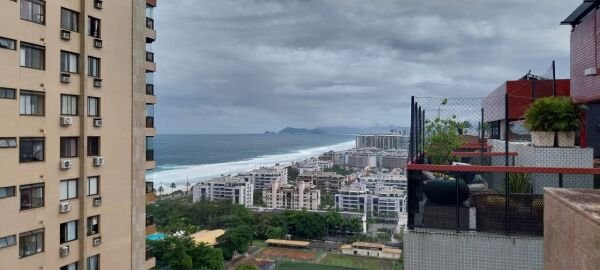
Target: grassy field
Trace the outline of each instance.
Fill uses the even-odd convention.
[[[335,266],[316,264],[297,262],[281,262],[274,267],[273,270],[308,270],[306,269],[315,270],[353,270],[356,268],[350,268],[338,266]]]
[[[394,269],[395,264],[399,264],[398,261],[383,259],[364,257],[355,256],[338,254],[329,253],[319,262],[322,264],[339,266],[358,269],[367,269],[371,270],[386,269]]]

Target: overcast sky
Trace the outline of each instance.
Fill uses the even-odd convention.
[[[544,73],[555,58],[559,77],[569,77],[569,27],[558,25],[583,0],[404,0],[165,0],[159,2],[155,12],[158,39],[154,46],[158,68],[155,81],[158,99],[156,114],[159,133],[257,133],[287,127],[349,126],[364,127],[379,124],[408,125],[410,96],[469,97],[486,95],[506,80],[518,78],[531,69],[536,73]]]

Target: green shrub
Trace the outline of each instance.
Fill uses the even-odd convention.
[[[586,107],[581,106],[577,106],[572,103],[569,97],[546,97],[537,100],[529,107],[525,114],[525,127],[532,131],[574,131],[578,129],[580,123],[579,119],[580,111]]]
[[[432,121],[427,121],[425,129],[426,129],[427,143],[425,148],[426,156],[430,158],[434,164],[447,164],[457,158],[452,155],[453,150],[459,147],[463,144],[463,140],[458,131],[459,123],[455,122],[454,117],[451,119],[443,119],[437,118]]]
[[[532,187],[530,174],[520,173],[510,173],[509,178],[509,183],[510,187],[509,192],[512,193],[531,193]],[[506,190],[504,186],[499,190],[503,193]]]

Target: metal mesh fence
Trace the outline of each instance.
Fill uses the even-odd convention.
[[[534,80],[515,81],[515,85],[503,85],[486,98],[447,98],[413,97],[412,106],[408,174],[408,228],[424,228],[539,235],[543,235],[543,193],[545,188],[594,188],[594,178],[600,171],[594,168],[593,149],[576,146],[577,132],[566,134],[551,132],[546,147],[540,147],[531,143],[532,133],[525,128],[523,119],[526,111],[537,100],[556,94],[565,95],[564,91],[556,88],[555,81],[538,77]],[[554,126],[549,120],[548,127]]]

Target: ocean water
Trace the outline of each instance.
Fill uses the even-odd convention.
[[[282,134],[234,134],[214,135],[157,135],[154,142],[155,156],[157,163],[157,168],[148,174],[147,179],[155,182],[155,186],[163,184],[167,186],[174,182],[181,188],[188,180],[192,184],[221,175],[235,174],[264,166],[271,166],[277,163],[290,163],[331,150],[344,150],[354,147],[354,135]]]

